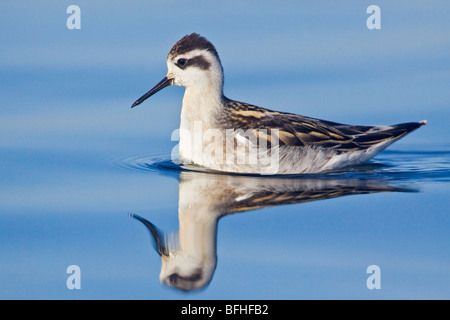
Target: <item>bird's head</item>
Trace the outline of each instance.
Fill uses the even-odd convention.
[[[131,107],[135,107],[154,94],[164,88],[171,85],[176,85],[183,86],[187,88],[206,92],[211,91],[217,91],[222,95],[223,79],[223,70],[219,56],[213,44],[203,37],[196,33],[192,33],[181,38],[171,49],[168,54],[167,61],[168,73],[158,84],[136,101]]]

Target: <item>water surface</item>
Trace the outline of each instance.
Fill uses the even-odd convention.
[[[436,1],[431,4],[377,1],[382,11],[382,30],[370,31],[366,28],[366,6],[354,0],[336,8],[325,2],[281,6],[265,1],[243,3],[176,5],[172,2],[135,1],[125,4],[97,1],[77,1],[82,11],[82,30],[71,31],[66,28],[66,9],[71,3],[7,1],[0,3],[1,30],[0,73],[0,299],[450,299],[449,212],[450,145],[449,132],[450,79],[448,2]],[[235,99],[270,108],[349,124],[390,124],[427,119],[429,123],[393,145],[366,164],[326,174],[262,177],[210,173],[172,165],[169,155],[177,143],[169,138],[178,125],[183,88],[167,88],[133,110],[130,105],[164,76],[167,51],[181,36],[194,31],[206,36],[215,44],[225,68],[225,94]],[[381,271],[381,289],[367,289],[367,266],[378,265]],[[81,289],[67,289],[69,265],[79,265],[81,272]],[[177,264],[162,264],[165,253],[179,251]]]

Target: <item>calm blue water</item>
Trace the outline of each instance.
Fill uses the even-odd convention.
[[[81,9],[81,30],[66,29],[66,9],[72,1],[5,2],[0,3],[0,262],[0,299],[425,299],[450,299],[449,215],[450,145],[449,131],[450,81],[450,5],[445,1],[423,2],[383,1],[372,2],[348,1],[336,7],[327,2],[282,5],[268,1],[229,1],[219,5],[201,2],[135,1],[124,4],[101,1],[76,1]],[[266,107],[351,124],[390,124],[427,119],[428,124],[390,147],[369,163],[328,174],[287,177],[261,177],[220,175],[186,170],[171,164],[169,155],[176,142],[169,139],[178,125],[183,88],[175,87],[165,89],[134,110],[129,106],[164,76],[167,51],[182,36],[195,30],[214,42],[225,68],[225,92],[228,97]],[[162,261],[149,229],[132,215],[151,222],[161,246],[181,252],[176,266],[165,266],[185,273],[184,279],[171,277],[172,285],[186,289],[182,291],[160,283]],[[366,8],[372,3],[380,6],[382,15],[381,30],[366,29]],[[367,266],[379,265],[381,289],[367,289]],[[67,289],[69,265],[79,265],[81,289]],[[209,253],[199,278],[199,263],[191,255],[199,246]],[[199,245],[188,249],[187,238]]]

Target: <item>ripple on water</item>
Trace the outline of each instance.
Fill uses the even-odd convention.
[[[276,175],[277,178],[283,177],[288,178],[308,178],[325,179],[329,178],[368,179],[409,180],[420,181],[424,180],[441,181],[450,181],[450,151],[445,150],[431,151],[389,151],[384,152],[371,161],[366,163],[341,169],[326,173],[314,174]],[[177,164],[172,161],[170,155],[161,154],[159,155],[140,155],[117,158],[112,161],[113,166],[130,170],[142,172],[162,174],[176,176],[183,171],[190,171],[219,174],[231,174],[210,170],[201,166],[191,165]],[[233,174],[240,175],[257,176],[253,174]]]

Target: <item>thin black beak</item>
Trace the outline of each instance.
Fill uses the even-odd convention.
[[[133,103],[134,104],[130,107],[132,108],[140,104],[148,98],[164,88],[168,86],[173,85],[173,79],[170,79],[166,77],[164,77],[158,84]]]

